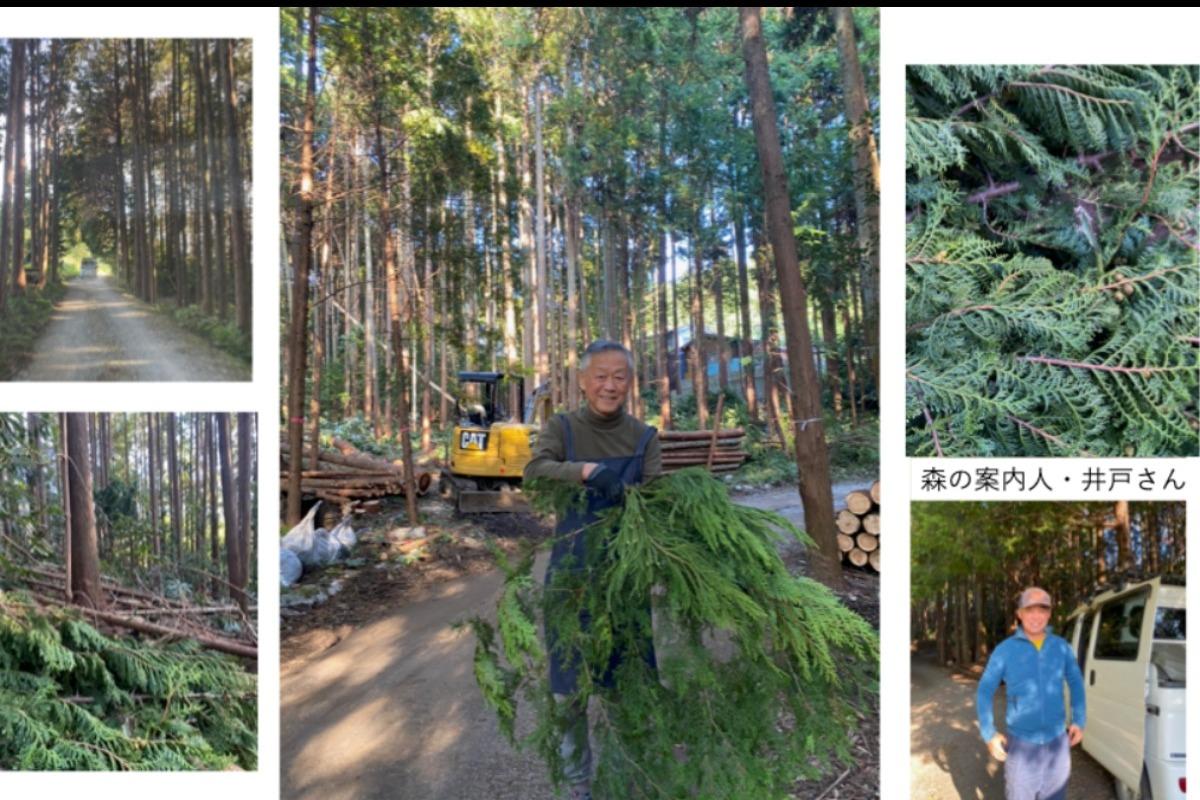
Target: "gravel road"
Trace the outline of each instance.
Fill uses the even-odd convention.
[[[118,288],[110,278],[102,276],[72,280],[63,299],[53,310],[50,323],[35,346],[31,361],[13,380],[18,381],[250,381],[251,369],[231,355],[219,350],[201,338],[180,328],[174,321]]]
[[[911,799],[916,800],[1001,800],[1004,796],[1003,766],[991,758],[978,732],[975,707],[976,680],[938,665],[926,657],[913,657],[911,664]],[[1078,746],[1072,749],[1072,768],[1067,800],[1111,800],[1115,797],[1111,780],[1105,771]],[[995,716],[1003,731],[1004,693],[1002,688],[995,698]]]

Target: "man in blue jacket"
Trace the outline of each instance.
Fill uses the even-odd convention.
[[[1042,588],[1030,587],[1019,596],[1017,614],[1020,624],[1016,632],[998,645],[990,657],[977,691],[977,712],[981,735],[993,757],[1005,764],[1006,800],[1065,800],[1070,770],[1070,748],[1082,740],[1086,717],[1084,681],[1070,644],[1050,631],[1051,597]],[[1006,685],[1006,724],[1008,735],[996,732],[993,716],[993,697],[1001,681]],[[1067,724],[1063,692],[1064,680],[1070,688],[1071,724]]]

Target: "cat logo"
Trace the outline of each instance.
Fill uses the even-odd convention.
[[[460,449],[468,450],[487,451],[487,446],[489,433],[485,431],[481,431],[463,430],[460,436]]]

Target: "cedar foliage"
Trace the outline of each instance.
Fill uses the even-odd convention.
[[[670,797],[775,797],[800,776],[818,776],[832,755],[848,759],[847,731],[856,725],[855,709],[876,690],[877,634],[866,621],[844,607],[820,582],[790,575],[775,549],[784,532],[809,545],[808,536],[777,514],[732,504],[723,485],[699,468],[690,468],[627,491],[625,505],[611,510],[586,529],[587,563],[559,570],[544,589],[534,584],[532,549],[515,565],[496,553],[506,576],[495,627],[477,617],[469,621],[477,637],[475,673],[484,698],[498,716],[501,729],[512,742],[519,695],[535,710],[536,728],[522,743],[535,748],[545,759],[556,781],[560,780],[559,727],[565,708],[597,696],[600,710],[595,726],[596,791],[604,796]],[[540,617],[562,647],[583,659],[577,691],[562,703],[549,691],[547,653],[536,629]],[[530,487],[536,507],[562,512],[581,495],[579,487],[541,479]],[[657,604],[659,633],[672,628],[672,645],[657,651],[658,674],[642,660],[651,634],[650,595],[654,586],[666,588]],[[705,633],[717,630],[731,637],[733,653],[717,658],[704,644]],[[613,672],[612,689],[600,684],[615,651],[626,654]],[[590,615],[590,629],[580,630],[580,612]]]
[[[907,173],[908,453],[917,456],[1134,456],[1196,455],[1197,451],[1197,161],[1200,109],[1196,66],[912,66],[908,72],[906,169]]]
[[[255,681],[234,659],[201,651],[194,642],[161,645],[105,636],[74,613],[59,609],[39,609],[20,593],[0,594],[0,770],[174,770],[256,768],[256,722]]]

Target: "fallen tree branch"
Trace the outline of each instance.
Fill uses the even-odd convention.
[[[192,632],[187,632],[110,612],[101,611],[93,609],[80,609],[85,616],[144,633],[166,637],[190,639],[207,648],[234,655],[257,660],[257,648],[219,637]]]

